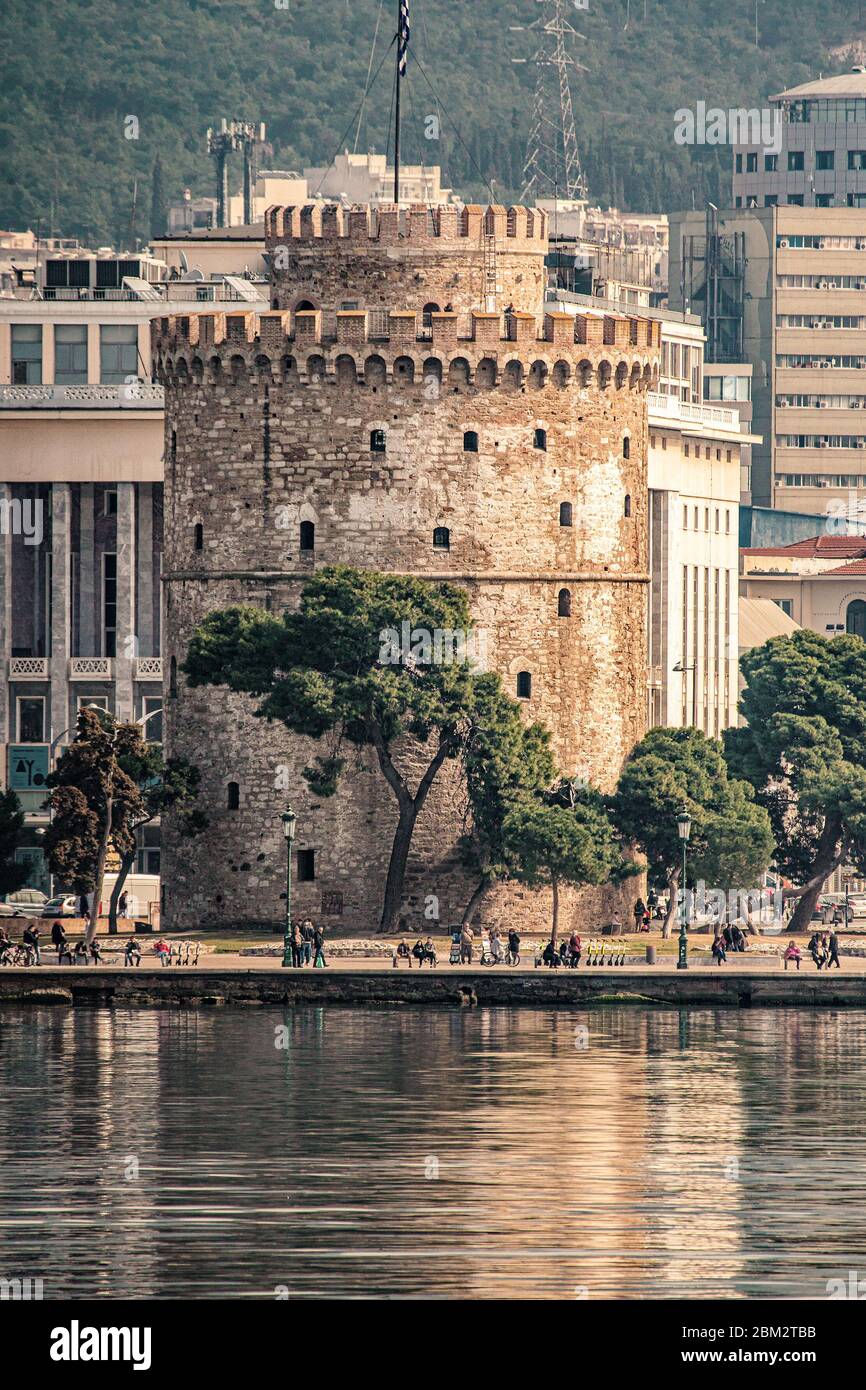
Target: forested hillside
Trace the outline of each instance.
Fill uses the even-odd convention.
[[[366,82],[374,32],[380,19],[374,71],[395,28],[394,0],[82,0],[4,0],[0,12],[0,228],[37,227],[99,243],[127,243],[134,181],[138,179],[137,233],[144,238],[186,184],[197,194],[213,192],[213,171],[204,143],[206,127],[224,117],[266,121],[272,145],[266,163],[290,169],[327,161],[342,146],[385,150],[391,121],[392,63],[388,57],[365,105],[359,133],[354,118]],[[594,199],[636,210],[668,210],[726,196],[729,150],[680,148],[673,143],[674,110],[705,100],[710,106],[755,106],[781,88],[851,65],[828,51],[866,34],[862,0],[757,0],[759,44],[755,45],[755,0],[589,0],[588,11],[569,6],[569,17],[583,38],[573,40],[573,54],[588,70],[574,72],[572,83],[580,154]],[[443,165],[444,181],[468,195],[484,196],[483,174],[503,201],[518,194],[536,69],[511,60],[532,55],[532,36],[509,28],[534,21],[540,9],[532,0],[410,0],[414,54],[404,92],[404,158]],[[440,140],[425,139],[425,119],[436,111],[441,102]]]

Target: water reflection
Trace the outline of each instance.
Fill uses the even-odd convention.
[[[42,1276],[47,1296],[266,1296],[282,1285],[293,1296],[668,1297],[825,1296],[826,1280],[866,1266],[863,1097],[866,1092],[866,1013],[860,1011],[609,1009],[591,1011],[423,1010],[168,1011],[0,1010],[0,1276]]]

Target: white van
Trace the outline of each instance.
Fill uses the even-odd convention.
[[[128,898],[127,917],[157,923],[159,919],[160,893],[160,879],[158,875],[151,875],[130,873],[125,880],[122,891],[126,892]],[[112,873],[107,873],[104,878],[101,911],[102,916],[108,915],[112,892],[118,876]]]

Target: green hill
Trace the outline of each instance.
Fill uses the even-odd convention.
[[[377,15],[381,18],[374,70],[394,29],[396,0],[391,0],[191,0],[63,0],[5,0],[0,15],[0,228],[41,227],[96,243],[128,243],[133,183],[138,177],[137,235],[150,233],[153,163],[161,161],[164,198],[174,201],[188,184],[196,194],[213,192],[214,175],[204,144],[205,129],[222,116],[266,121],[273,146],[266,163],[289,169],[326,161],[343,145],[354,146],[356,112],[366,79]],[[727,196],[730,158],[726,148],[684,150],[673,143],[674,110],[702,101],[723,107],[760,105],[771,92],[851,65],[829,57],[829,50],[866,33],[859,0],[758,0],[760,44],[755,48],[755,0],[590,0],[588,12],[569,5],[569,18],[584,37],[573,41],[573,52],[589,70],[572,74],[579,148],[593,198],[637,210],[666,210]],[[509,26],[534,21],[540,8],[531,0],[410,0],[414,54],[404,92],[404,159],[443,165],[444,181],[470,196],[485,196],[483,178],[495,180],[497,198],[506,201],[519,193],[535,69],[511,60],[532,54],[531,35],[510,32]],[[391,115],[392,63],[389,55],[363,112],[358,148],[386,149]],[[442,104],[441,139],[424,139],[425,118],[438,110],[425,73]],[[130,114],[138,119],[138,139],[124,138]]]

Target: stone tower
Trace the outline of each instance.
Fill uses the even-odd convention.
[[[234,603],[291,606],[316,565],[338,563],[452,581],[467,587],[478,626],[486,632],[489,663],[531,717],[551,728],[559,766],[609,789],[646,722],[647,390],[658,377],[659,324],[636,314],[544,312],[546,217],[525,208],[327,207],[269,209],[265,228],[272,267],[271,313],[207,313],[154,323],[155,362],[167,395],[164,568],[167,747],[198,764],[210,829],[199,841],[176,841],[170,822],[164,828],[165,924],[280,922],[286,854],[278,817],[289,798],[298,815],[293,907],[330,926],[376,926],[396,814],[395,804],[372,760],[346,773],[336,799],[315,799],[300,774],[322,747],[251,718],[252,702],[219,689],[187,690],[180,672],[190,633],[208,611]],[[405,909],[413,931],[427,926],[434,899],[443,924],[458,919],[474,886],[456,858],[456,788],[446,780],[434,787],[417,827],[406,885]],[[545,896],[505,887],[488,898],[481,917],[539,930],[548,919]],[[563,926],[587,921],[585,894],[563,895]]]

